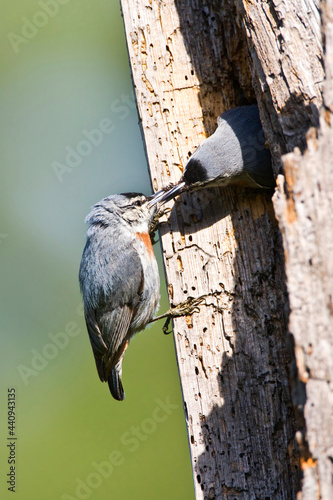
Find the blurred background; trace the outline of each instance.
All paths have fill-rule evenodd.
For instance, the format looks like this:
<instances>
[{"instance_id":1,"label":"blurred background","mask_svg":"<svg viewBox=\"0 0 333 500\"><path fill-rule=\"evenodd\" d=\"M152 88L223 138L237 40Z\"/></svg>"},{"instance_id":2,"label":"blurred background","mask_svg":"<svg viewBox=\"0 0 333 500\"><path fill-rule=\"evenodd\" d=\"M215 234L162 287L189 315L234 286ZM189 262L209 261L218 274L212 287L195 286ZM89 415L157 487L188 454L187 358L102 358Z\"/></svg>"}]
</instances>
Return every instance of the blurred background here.
<instances>
[{"instance_id":1,"label":"blurred background","mask_svg":"<svg viewBox=\"0 0 333 500\"><path fill-rule=\"evenodd\" d=\"M83 318L77 275L85 238L84 218L93 204L109 194L132 191L150 194L151 189L134 100L119 0L84 2L76 0L18 0L2 6L1 81L1 145L3 157L0 203L1 329L0 452L0 498L13 498L7 483L8 461L7 389L16 389L16 500L88 499L193 499L192 477L179 381L172 336L163 336L161 321L133 339L125 357L123 375L126 398L122 404L113 400L106 385L99 382ZM159 245L155 245L162 279L160 314L168 308Z\"/></svg>"}]
</instances>

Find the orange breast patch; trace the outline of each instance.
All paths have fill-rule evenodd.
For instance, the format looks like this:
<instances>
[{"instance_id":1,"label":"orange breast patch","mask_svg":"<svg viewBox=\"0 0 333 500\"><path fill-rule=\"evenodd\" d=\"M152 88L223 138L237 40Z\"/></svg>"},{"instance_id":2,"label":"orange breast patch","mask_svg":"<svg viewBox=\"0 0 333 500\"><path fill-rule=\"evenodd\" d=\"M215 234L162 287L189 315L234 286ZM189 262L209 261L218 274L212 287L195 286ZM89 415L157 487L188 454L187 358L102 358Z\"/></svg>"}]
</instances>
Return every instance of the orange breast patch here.
<instances>
[{"instance_id":1,"label":"orange breast patch","mask_svg":"<svg viewBox=\"0 0 333 500\"><path fill-rule=\"evenodd\" d=\"M153 250L150 237L148 233L146 233L140 232L142 233L137 233L135 234L137 239L141 240L144 244L147 250L149 257L152 259L154 256Z\"/></svg>"}]
</instances>

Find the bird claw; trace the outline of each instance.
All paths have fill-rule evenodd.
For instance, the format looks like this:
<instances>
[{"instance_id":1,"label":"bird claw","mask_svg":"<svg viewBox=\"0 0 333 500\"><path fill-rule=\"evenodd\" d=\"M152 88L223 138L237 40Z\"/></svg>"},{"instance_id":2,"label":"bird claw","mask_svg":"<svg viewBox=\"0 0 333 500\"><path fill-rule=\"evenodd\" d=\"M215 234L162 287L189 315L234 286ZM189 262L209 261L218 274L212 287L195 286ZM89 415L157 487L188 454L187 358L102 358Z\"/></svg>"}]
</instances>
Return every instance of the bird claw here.
<instances>
[{"instance_id":1,"label":"bird claw","mask_svg":"<svg viewBox=\"0 0 333 500\"><path fill-rule=\"evenodd\" d=\"M173 332L171 328L168 332L169 325L171 321L171 317L168 317L165 322L163 328L162 327L163 334L168 335Z\"/></svg>"},{"instance_id":2,"label":"bird claw","mask_svg":"<svg viewBox=\"0 0 333 500\"><path fill-rule=\"evenodd\" d=\"M171 319L175 317L188 316L200 311L199 305L206 299L206 294L197 298L189 297L183 302L172 308L164 314L160 316L153 318L152 322L161 319L166 318L165 324L162 329L164 334L168 334L171 333L171 329L169 332L168 330Z\"/></svg>"},{"instance_id":3,"label":"bird claw","mask_svg":"<svg viewBox=\"0 0 333 500\"><path fill-rule=\"evenodd\" d=\"M166 314L167 314L171 317L179 317L188 315L192 315L195 312L200 312L200 310L198 306L203 302L206 296L201 296L197 298L189 297L183 302L174 307L171 308Z\"/></svg>"}]
</instances>

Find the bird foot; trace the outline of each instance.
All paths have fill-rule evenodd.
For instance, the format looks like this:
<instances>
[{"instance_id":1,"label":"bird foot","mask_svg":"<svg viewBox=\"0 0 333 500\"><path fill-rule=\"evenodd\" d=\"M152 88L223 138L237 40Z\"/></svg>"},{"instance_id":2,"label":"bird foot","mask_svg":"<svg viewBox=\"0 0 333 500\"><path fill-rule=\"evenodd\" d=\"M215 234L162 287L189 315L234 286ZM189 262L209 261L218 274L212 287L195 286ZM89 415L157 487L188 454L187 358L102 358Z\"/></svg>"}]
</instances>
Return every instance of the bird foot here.
<instances>
[{"instance_id":1,"label":"bird foot","mask_svg":"<svg viewBox=\"0 0 333 500\"><path fill-rule=\"evenodd\" d=\"M197 298L189 297L183 302L172 308L165 313L152 319L151 322L154 322L158 320L166 318L165 324L162 329L164 334L168 334L172 332L168 330L171 319L175 317L187 316L191 315L196 312L200 312L199 306L205 299L207 295L203 295Z\"/></svg>"}]
</instances>

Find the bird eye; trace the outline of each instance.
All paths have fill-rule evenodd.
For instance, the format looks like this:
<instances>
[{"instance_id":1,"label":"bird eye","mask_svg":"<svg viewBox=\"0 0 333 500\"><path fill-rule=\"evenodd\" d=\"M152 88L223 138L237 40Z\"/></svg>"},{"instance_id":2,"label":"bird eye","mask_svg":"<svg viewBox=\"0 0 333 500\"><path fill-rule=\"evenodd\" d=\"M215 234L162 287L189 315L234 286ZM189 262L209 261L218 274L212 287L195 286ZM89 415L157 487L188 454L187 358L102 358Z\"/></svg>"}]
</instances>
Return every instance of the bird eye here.
<instances>
[{"instance_id":1,"label":"bird eye","mask_svg":"<svg viewBox=\"0 0 333 500\"><path fill-rule=\"evenodd\" d=\"M142 201L140 200L138 200L134 202L134 205L137 206L141 206L142 205Z\"/></svg>"}]
</instances>

